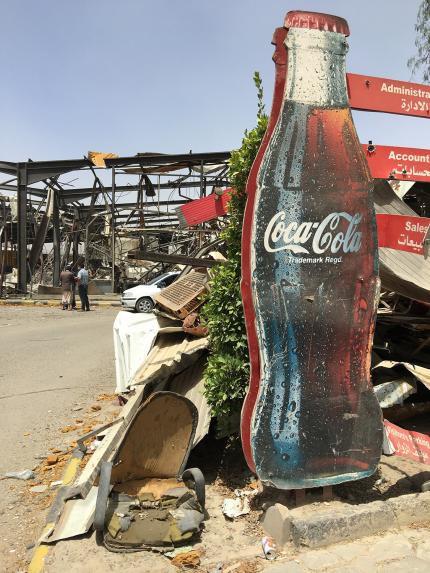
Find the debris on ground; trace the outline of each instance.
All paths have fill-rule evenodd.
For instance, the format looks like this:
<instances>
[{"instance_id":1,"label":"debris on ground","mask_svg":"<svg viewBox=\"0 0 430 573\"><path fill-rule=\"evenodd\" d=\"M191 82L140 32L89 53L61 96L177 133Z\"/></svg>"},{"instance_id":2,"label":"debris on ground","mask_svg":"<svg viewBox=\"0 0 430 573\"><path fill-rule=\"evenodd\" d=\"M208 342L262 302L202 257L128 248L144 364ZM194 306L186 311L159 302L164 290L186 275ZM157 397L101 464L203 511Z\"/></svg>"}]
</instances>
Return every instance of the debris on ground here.
<instances>
[{"instance_id":1,"label":"debris on ground","mask_svg":"<svg viewBox=\"0 0 430 573\"><path fill-rule=\"evenodd\" d=\"M240 516L248 514L250 511L250 507L248 499L244 497L245 498L227 499L224 500L222 510L224 515L229 518L232 519L236 518Z\"/></svg>"},{"instance_id":2,"label":"debris on ground","mask_svg":"<svg viewBox=\"0 0 430 573\"><path fill-rule=\"evenodd\" d=\"M25 470L13 472L8 472L4 474L4 478L26 480L34 479L35 477L35 473L31 470Z\"/></svg>"},{"instance_id":3,"label":"debris on ground","mask_svg":"<svg viewBox=\"0 0 430 573\"><path fill-rule=\"evenodd\" d=\"M170 558L168 559L172 559L178 555L185 553L187 553L193 550L193 547L190 545L187 545L183 546L177 547L170 551L164 552L164 556Z\"/></svg>"},{"instance_id":4,"label":"debris on ground","mask_svg":"<svg viewBox=\"0 0 430 573\"><path fill-rule=\"evenodd\" d=\"M267 560L274 560L276 557L276 544L273 538L271 537L265 536L262 540L262 546L264 555Z\"/></svg>"},{"instance_id":5,"label":"debris on ground","mask_svg":"<svg viewBox=\"0 0 430 573\"><path fill-rule=\"evenodd\" d=\"M73 425L64 426L61 430L60 429L61 433L68 433L76 430L77 428L77 426Z\"/></svg>"},{"instance_id":6,"label":"debris on ground","mask_svg":"<svg viewBox=\"0 0 430 573\"><path fill-rule=\"evenodd\" d=\"M30 488L30 491L33 493L44 493L46 490L47 492L48 487L47 485L38 485Z\"/></svg>"},{"instance_id":7,"label":"debris on ground","mask_svg":"<svg viewBox=\"0 0 430 573\"><path fill-rule=\"evenodd\" d=\"M204 337L208 336L209 331L207 326L202 325L199 314L195 312L191 312L183 321L183 329L185 333L200 337Z\"/></svg>"},{"instance_id":8,"label":"debris on ground","mask_svg":"<svg viewBox=\"0 0 430 573\"><path fill-rule=\"evenodd\" d=\"M224 515L229 518L232 519L236 518L240 516L248 514L250 511L250 499L258 493L258 491L255 487L252 489L234 489L235 498L228 498L224 500L222 510Z\"/></svg>"},{"instance_id":9,"label":"debris on ground","mask_svg":"<svg viewBox=\"0 0 430 573\"><path fill-rule=\"evenodd\" d=\"M171 563L175 566L179 568L197 568L200 564L200 556L199 552L195 550L192 550L186 553L181 553L177 555L172 559Z\"/></svg>"}]
</instances>

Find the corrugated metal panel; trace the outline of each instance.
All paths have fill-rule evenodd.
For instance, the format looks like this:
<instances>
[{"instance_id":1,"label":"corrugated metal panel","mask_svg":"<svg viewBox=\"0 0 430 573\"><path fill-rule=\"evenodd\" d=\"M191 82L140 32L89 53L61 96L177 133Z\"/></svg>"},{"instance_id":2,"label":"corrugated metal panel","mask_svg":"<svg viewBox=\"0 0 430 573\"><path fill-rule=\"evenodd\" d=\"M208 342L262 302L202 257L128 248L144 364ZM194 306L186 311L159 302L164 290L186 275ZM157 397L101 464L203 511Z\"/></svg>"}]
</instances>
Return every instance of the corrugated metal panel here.
<instances>
[{"instance_id":1,"label":"corrugated metal panel","mask_svg":"<svg viewBox=\"0 0 430 573\"><path fill-rule=\"evenodd\" d=\"M430 303L430 259L422 255L386 248L379 248L380 275L383 287L413 299ZM375 186L374 199L376 212L397 215L416 216L415 212L402 201L395 193L387 181L383 180L378 180Z\"/></svg>"}]
</instances>

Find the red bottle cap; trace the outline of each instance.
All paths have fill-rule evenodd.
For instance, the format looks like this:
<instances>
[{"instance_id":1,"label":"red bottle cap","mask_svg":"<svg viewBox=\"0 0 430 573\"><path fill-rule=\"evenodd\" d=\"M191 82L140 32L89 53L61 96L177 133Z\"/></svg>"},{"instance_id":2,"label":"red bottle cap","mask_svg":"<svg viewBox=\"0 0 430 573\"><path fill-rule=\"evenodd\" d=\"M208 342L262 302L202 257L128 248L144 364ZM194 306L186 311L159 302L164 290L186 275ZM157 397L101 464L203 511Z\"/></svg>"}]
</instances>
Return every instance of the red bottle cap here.
<instances>
[{"instance_id":1,"label":"red bottle cap","mask_svg":"<svg viewBox=\"0 0 430 573\"><path fill-rule=\"evenodd\" d=\"M284 22L284 27L288 29L292 27L314 29L324 31L341 33L349 37L349 29L348 24L345 19L333 15L315 12L299 11L291 11L286 14Z\"/></svg>"}]
</instances>

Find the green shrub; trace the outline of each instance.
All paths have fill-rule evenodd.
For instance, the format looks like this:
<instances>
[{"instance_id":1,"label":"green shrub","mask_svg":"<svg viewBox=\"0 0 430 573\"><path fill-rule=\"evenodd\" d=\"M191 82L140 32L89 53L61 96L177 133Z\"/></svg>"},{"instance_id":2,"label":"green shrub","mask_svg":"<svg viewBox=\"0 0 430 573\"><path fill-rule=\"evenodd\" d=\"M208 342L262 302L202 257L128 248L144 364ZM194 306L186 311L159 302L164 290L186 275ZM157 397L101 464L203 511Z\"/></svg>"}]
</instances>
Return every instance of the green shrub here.
<instances>
[{"instance_id":1,"label":"green shrub","mask_svg":"<svg viewBox=\"0 0 430 573\"><path fill-rule=\"evenodd\" d=\"M218 420L218 435L225 435L238 429L241 408L249 381L249 358L243 310L240 289L241 267L241 242L242 224L246 198L245 190L248 175L259 148L267 126L267 117L264 112L263 93L260 76L255 71L254 80L258 95L257 125L254 129L245 132L241 148L232 152L229 164L229 180L234 189L228 207L228 223L221 236L227 243L227 262L215 268L208 297L203 312L203 317L209 329L210 353L205 374L205 394L213 414Z\"/></svg>"}]
</instances>

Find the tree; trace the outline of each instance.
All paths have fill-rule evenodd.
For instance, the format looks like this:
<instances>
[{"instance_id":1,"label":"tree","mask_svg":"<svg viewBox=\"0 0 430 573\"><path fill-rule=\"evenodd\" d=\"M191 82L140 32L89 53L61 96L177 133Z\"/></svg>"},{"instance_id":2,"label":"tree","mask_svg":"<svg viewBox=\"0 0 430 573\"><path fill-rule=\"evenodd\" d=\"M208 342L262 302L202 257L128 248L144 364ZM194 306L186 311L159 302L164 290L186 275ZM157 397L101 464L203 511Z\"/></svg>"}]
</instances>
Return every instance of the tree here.
<instances>
[{"instance_id":1,"label":"tree","mask_svg":"<svg viewBox=\"0 0 430 573\"><path fill-rule=\"evenodd\" d=\"M414 75L418 70L422 70L424 82L429 82L430 78L430 0L422 0L422 1L419 7L415 28L417 35L415 41L415 45L417 49L417 54L408 60L408 65Z\"/></svg>"},{"instance_id":2,"label":"tree","mask_svg":"<svg viewBox=\"0 0 430 573\"><path fill-rule=\"evenodd\" d=\"M229 164L229 179L233 189L228 206L228 224L221 235L227 246L227 262L215 267L209 294L203 309L203 317L209 329L210 353L205 374L205 395L211 408L212 414L217 417L218 435L225 435L237 430L242 405L249 381L249 356L240 287L241 271L241 242L242 224L246 199L245 189L248 175L259 148L267 126L267 116L264 112L263 93L260 76L256 71L254 75L254 82L257 88L258 102L257 124L254 129L245 132L241 148L232 152Z\"/></svg>"}]
</instances>

